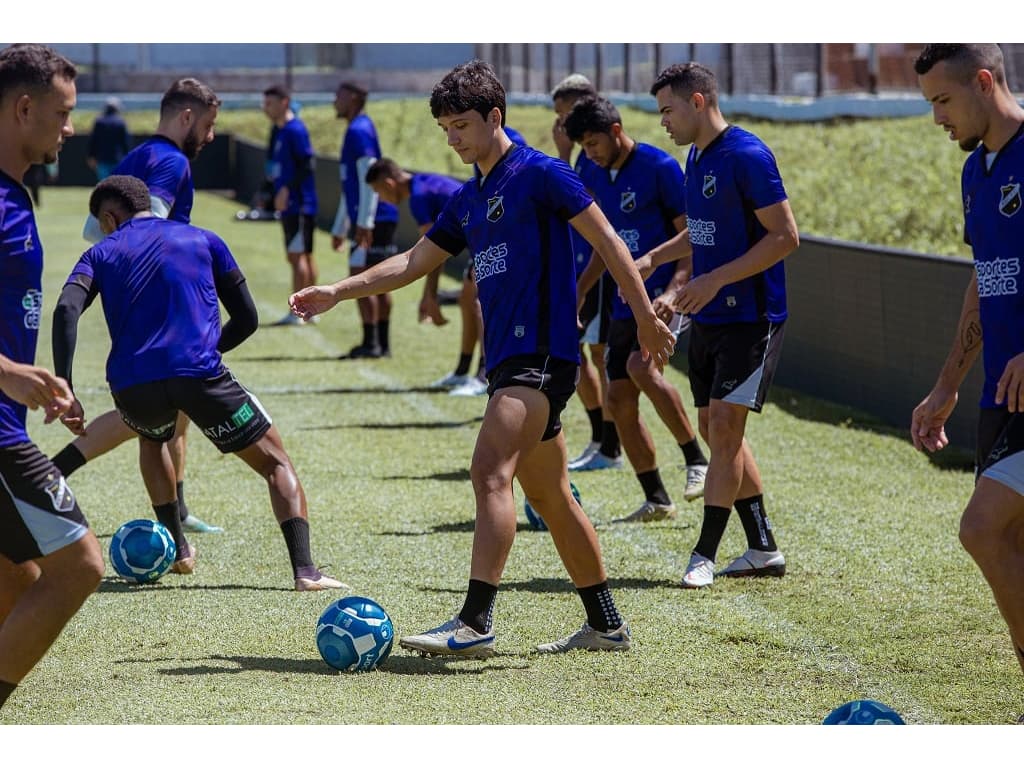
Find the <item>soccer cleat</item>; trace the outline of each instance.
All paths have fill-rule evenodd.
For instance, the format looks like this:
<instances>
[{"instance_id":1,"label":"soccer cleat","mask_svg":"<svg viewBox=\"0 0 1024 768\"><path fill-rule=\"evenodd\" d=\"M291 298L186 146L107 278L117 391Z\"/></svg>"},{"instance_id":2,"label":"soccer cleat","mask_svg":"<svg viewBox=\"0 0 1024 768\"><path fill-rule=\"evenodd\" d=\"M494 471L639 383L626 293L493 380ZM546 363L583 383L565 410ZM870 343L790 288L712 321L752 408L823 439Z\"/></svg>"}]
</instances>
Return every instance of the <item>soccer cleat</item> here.
<instances>
[{"instance_id":1,"label":"soccer cleat","mask_svg":"<svg viewBox=\"0 0 1024 768\"><path fill-rule=\"evenodd\" d=\"M189 556L175 560L170 569L171 572L183 575L189 575L194 573L197 554L196 546L189 543Z\"/></svg>"},{"instance_id":2,"label":"soccer cleat","mask_svg":"<svg viewBox=\"0 0 1024 768\"><path fill-rule=\"evenodd\" d=\"M312 591L321 591L327 589L339 589L351 591L351 587L340 581L321 573L317 579L313 579L301 577L295 577L295 591L301 592Z\"/></svg>"},{"instance_id":3,"label":"soccer cleat","mask_svg":"<svg viewBox=\"0 0 1024 768\"><path fill-rule=\"evenodd\" d=\"M735 559L716 575L727 577L783 577L786 569L784 555L778 550L767 552L749 548L745 553Z\"/></svg>"},{"instance_id":4,"label":"soccer cleat","mask_svg":"<svg viewBox=\"0 0 1024 768\"><path fill-rule=\"evenodd\" d=\"M550 643L543 644L536 646L538 653L563 653L571 650L580 649L591 651L628 651L631 645L631 634L627 623L623 622L621 626L613 630L603 631L596 630L586 623L573 634Z\"/></svg>"},{"instance_id":5,"label":"soccer cleat","mask_svg":"<svg viewBox=\"0 0 1024 768\"><path fill-rule=\"evenodd\" d=\"M435 381L428 385L430 389L450 390L468 383L471 377L468 375L459 375L454 373L450 373L442 378Z\"/></svg>"},{"instance_id":6,"label":"soccer cleat","mask_svg":"<svg viewBox=\"0 0 1024 768\"><path fill-rule=\"evenodd\" d=\"M443 624L418 635L412 635L401 638L398 644L404 648L417 651L422 655L431 656L453 656L475 658L488 658L495 654L494 646L495 638L494 633L481 634L463 622L457 616Z\"/></svg>"},{"instance_id":7,"label":"soccer cleat","mask_svg":"<svg viewBox=\"0 0 1024 768\"><path fill-rule=\"evenodd\" d=\"M379 345L365 345L361 344L351 348L347 355L343 355L341 359L371 358L374 359L382 357L383 353Z\"/></svg>"},{"instance_id":8,"label":"soccer cleat","mask_svg":"<svg viewBox=\"0 0 1024 768\"><path fill-rule=\"evenodd\" d=\"M205 522L189 513L181 523L184 530L191 532L214 533L221 533L224 531L223 527L211 525Z\"/></svg>"},{"instance_id":9,"label":"soccer cleat","mask_svg":"<svg viewBox=\"0 0 1024 768\"><path fill-rule=\"evenodd\" d=\"M703 496L704 492L705 481L708 465L685 465L686 477L686 483L684 493L684 499L687 501L693 501Z\"/></svg>"},{"instance_id":10,"label":"soccer cleat","mask_svg":"<svg viewBox=\"0 0 1024 768\"><path fill-rule=\"evenodd\" d=\"M470 379L464 384L450 390L448 394L451 396L477 396L487 394L488 386L487 382L474 377Z\"/></svg>"},{"instance_id":11,"label":"soccer cleat","mask_svg":"<svg viewBox=\"0 0 1024 768\"><path fill-rule=\"evenodd\" d=\"M675 518L676 514L676 508L674 503L662 504L645 500L645 502L636 510L628 516L614 520L613 522L620 523L643 523Z\"/></svg>"},{"instance_id":12,"label":"soccer cleat","mask_svg":"<svg viewBox=\"0 0 1024 768\"><path fill-rule=\"evenodd\" d=\"M709 586L713 583L714 575L714 562L705 557L695 552L691 554L687 568L682 579L682 587L692 589L700 588Z\"/></svg>"},{"instance_id":13,"label":"soccer cleat","mask_svg":"<svg viewBox=\"0 0 1024 768\"><path fill-rule=\"evenodd\" d=\"M289 312L272 325L277 326L302 325L303 321L300 317L290 312Z\"/></svg>"},{"instance_id":14,"label":"soccer cleat","mask_svg":"<svg viewBox=\"0 0 1024 768\"><path fill-rule=\"evenodd\" d=\"M598 470L619 468L623 466L623 458L621 455L617 457L609 457L599 451L597 451L584 461L579 463L570 464L567 468L571 471L594 471Z\"/></svg>"},{"instance_id":15,"label":"soccer cleat","mask_svg":"<svg viewBox=\"0 0 1024 768\"><path fill-rule=\"evenodd\" d=\"M588 460L600 450L601 443L598 441L591 441L583 450L579 456L569 461L568 464L570 471L574 465L580 464Z\"/></svg>"}]
</instances>

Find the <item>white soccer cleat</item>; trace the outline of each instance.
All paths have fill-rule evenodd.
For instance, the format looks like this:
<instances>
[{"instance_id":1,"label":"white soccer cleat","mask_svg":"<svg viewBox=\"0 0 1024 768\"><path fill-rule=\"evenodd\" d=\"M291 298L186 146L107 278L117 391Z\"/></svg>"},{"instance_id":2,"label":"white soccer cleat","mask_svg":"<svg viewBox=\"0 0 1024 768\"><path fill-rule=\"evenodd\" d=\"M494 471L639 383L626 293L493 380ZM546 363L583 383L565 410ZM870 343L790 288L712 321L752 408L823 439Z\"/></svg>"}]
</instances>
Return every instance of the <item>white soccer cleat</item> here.
<instances>
[{"instance_id":1,"label":"white soccer cleat","mask_svg":"<svg viewBox=\"0 0 1024 768\"><path fill-rule=\"evenodd\" d=\"M671 519L676 517L676 508L674 503L662 504L650 501L645 501L640 507L628 516L614 520L615 523L644 523L658 521L666 519Z\"/></svg>"},{"instance_id":2,"label":"white soccer cleat","mask_svg":"<svg viewBox=\"0 0 1024 768\"><path fill-rule=\"evenodd\" d=\"M574 633L564 638L548 643L536 646L538 653L562 653L573 650L580 649L590 651L628 651L631 645L631 634L627 623L623 622L621 626L615 629L603 632L595 629L586 623Z\"/></svg>"},{"instance_id":3,"label":"white soccer cleat","mask_svg":"<svg viewBox=\"0 0 1024 768\"><path fill-rule=\"evenodd\" d=\"M581 462L569 464L568 469L571 471L591 471L621 468L624 460L622 456L614 457L609 457L597 450L588 458Z\"/></svg>"},{"instance_id":4,"label":"white soccer cleat","mask_svg":"<svg viewBox=\"0 0 1024 768\"><path fill-rule=\"evenodd\" d=\"M488 386L487 382L481 380L474 377L465 383L448 391L449 396L477 396L487 394Z\"/></svg>"},{"instance_id":5,"label":"white soccer cleat","mask_svg":"<svg viewBox=\"0 0 1024 768\"><path fill-rule=\"evenodd\" d=\"M705 557L695 552L691 556L689 563L682 579L682 587L692 589L701 588L709 586L713 583L714 575L714 562Z\"/></svg>"},{"instance_id":6,"label":"white soccer cleat","mask_svg":"<svg viewBox=\"0 0 1024 768\"><path fill-rule=\"evenodd\" d=\"M493 632L482 634L464 623L457 616L447 622L421 634L403 637L398 641L401 647L419 652L424 655L452 656L474 658L488 658L495 654L494 646L495 637Z\"/></svg>"},{"instance_id":7,"label":"white soccer cleat","mask_svg":"<svg viewBox=\"0 0 1024 768\"><path fill-rule=\"evenodd\" d=\"M449 390L463 385L467 383L471 377L467 375L458 375L453 372L429 384L428 387L432 389Z\"/></svg>"},{"instance_id":8,"label":"white soccer cleat","mask_svg":"<svg viewBox=\"0 0 1024 768\"><path fill-rule=\"evenodd\" d=\"M339 589L351 591L351 587L340 581L321 573L318 579L312 579L301 577L295 578L295 591L301 592L312 591L320 591L328 589Z\"/></svg>"},{"instance_id":9,"label":"white soccer cleat","mask_svg":"<svg viewBox=\"0 0 1024 768\"><path fill-rule=\"evenodd\" d=\"M579 456L569 461L568 465L571 470L574 465L580 464L586 461L599 451L601 443L597 441L591 441L583 450Z\"/></svg>"},{"instance_id":10,"label":"white soccer cleat","mask_svg":"<svg viewBox=\"0 0 1024 768\"><path fill-rule=\"evenodd\" d=\"M686 477L686 483L684 493L684 499L687 501L693 501L703 496L704 492L705 481L708 465L685 465Z\"/></svg>"},{"instance_id":11,"label":"white soccer cleat","mask_svg":"<svg viewBox=\"0 0 1024 768\"><path fill-rule=\"evenodd\" d=\"M780 550L766 552L749 548L745 553L735 559L716 575L727 577L782 577L786 571L785 559Z\"/></svg>"},{"instance_id":12,"label":"white soccer cleat","mask_svg":"<svg viewBox=\"0 0 1024 768\"><path fill-rule=\"evenodd\" d=\"M223 527L211 525L189 513L181 523L183 530L191 532L214 533L221 533L224 531Z\"/></svg>"},{"instance_id":13,"label":"white soccer cleat","mask_svg":"<svg viewBox=\"0 0 1024 768\"><path fill-rule=\"evenodd\" d=\"M289 312L273 324L275 326L280 326L299 325L303 324L303 320L293 313Z\"/></svg>"}]
</instances>

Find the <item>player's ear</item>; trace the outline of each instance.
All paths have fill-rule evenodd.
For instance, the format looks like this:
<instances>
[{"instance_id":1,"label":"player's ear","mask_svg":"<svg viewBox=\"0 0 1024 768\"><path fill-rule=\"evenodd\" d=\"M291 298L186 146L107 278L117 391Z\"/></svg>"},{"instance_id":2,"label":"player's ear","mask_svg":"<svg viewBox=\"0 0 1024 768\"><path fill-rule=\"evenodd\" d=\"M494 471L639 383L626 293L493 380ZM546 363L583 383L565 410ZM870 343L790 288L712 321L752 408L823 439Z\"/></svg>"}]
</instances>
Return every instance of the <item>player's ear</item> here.
<instances>
[{"instance_id":1,"label":"player's ear","mask_svg":"<svg viewBox=\"0 0 1024 768\"><path fill-rule=\"evenodd\" d=\"M699 111L703 109L706 105L706 100L704 94L698 92L694 92L691 97L691 102L695 110Z\"/></svg>"}]
</instances>

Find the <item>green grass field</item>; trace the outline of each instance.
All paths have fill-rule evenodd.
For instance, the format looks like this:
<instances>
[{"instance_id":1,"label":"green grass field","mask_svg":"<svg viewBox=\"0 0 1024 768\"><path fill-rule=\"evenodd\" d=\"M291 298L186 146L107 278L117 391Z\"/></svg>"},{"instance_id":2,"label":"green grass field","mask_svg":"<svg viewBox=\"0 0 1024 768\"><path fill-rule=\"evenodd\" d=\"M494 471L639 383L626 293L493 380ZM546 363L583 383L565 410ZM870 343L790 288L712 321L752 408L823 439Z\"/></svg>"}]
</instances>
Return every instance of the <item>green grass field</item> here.
<instances>
[{"instance_id":1,"label":"green grass field","mask_svg":"<svg viewBox=\"0 0 1024 768\"><path fill-rule=\"evenodd\" d=\"M187 499L194 513L227 529L223 535L192 535L200 556L195 576L168 575L152 586L129 586L108 569L106 579L0 713L0 723L16 724L814 724L839 703L856 698L877 698L897 708L909 723L1010 723L1024 710L1020 676L1005 629L982 577L957 542L958 516L971 490L971 476L960 457L934 464L914 451L905 435L843 408L777 389L764 413L750 422L749 436L765 478L768 509L790 569L782 580L721 580L708 590L686 591L677 586L698 532L701 507L682 503L681 454L646 402L643 412L657 443L662 473L682 509L676 521L627 527L608 524L640 503L639 485L628 469L574 476L599 535L617 603L631 624L636 645L631 653L536 656L532 646L577 629L583 610L546 533L531 531L522 516L495 611L499 656L482 662L424 659L397 648L381 670L366 674L338 674L321 661L313 639L317 616L339 594L293 592L286 552L262 482L236 458L222 456L194 429L189 436ZM262 328L225 360L240 380L256 392L277 423L309 497L314 559L387 609L399 635L422 631L457 612L467 583L474 506L467 469L485 401L425 391L424 385L449 371L456 362L459 320L439 328L414 322L419 285L396 292L391 360L338 362L335 358L358 340L356 307L341 305L314 327ZM232 221L238 204L201 193L193 221L224 236L246 274L265 323L284 313L289 278L278 225ZM71 483L104 548L120 523L152 514L139 477L135 447L130 443L78 471ZM61 285L79 253L87 190L45 188L38 217L47 259L39 363L50 366L49 321ZM75 370L77 393L92 416L111 407L102 372L109 345L98 305L82 318ZM45 452L55 453L71 436L32 413L28 430ZM584 410L574 399L562 416L571 452L580 450L588 436ZM316 246L323 283L344 276L344 260L318 232ZM734 515L719 554L722 563L746 547ZM669 375L690 402L685 374L672 370Z\"/></svg>"}]
</instances>

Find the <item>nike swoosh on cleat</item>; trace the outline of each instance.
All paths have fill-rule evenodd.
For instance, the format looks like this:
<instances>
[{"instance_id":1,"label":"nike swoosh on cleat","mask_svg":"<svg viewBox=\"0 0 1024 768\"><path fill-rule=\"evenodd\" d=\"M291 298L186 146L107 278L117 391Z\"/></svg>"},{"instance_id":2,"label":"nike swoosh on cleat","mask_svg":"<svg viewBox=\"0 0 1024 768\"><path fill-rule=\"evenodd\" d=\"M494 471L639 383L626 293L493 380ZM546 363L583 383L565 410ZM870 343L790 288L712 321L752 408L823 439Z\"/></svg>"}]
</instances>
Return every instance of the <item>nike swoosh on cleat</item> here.
<instances>
[{"instance_id":1,"label":"nike swoosh on cleat","mask_svg":"<svg viewBox=\"0 0 1024 768\"><path fill-rule=\"evenodd\" d=\"M490 642L494 637L484 637L479 639L466 642L459 642L453 637L448 637L447 644L449 649L456 650L466 649L483 643Z\"/></svg>"}]
</instances>

